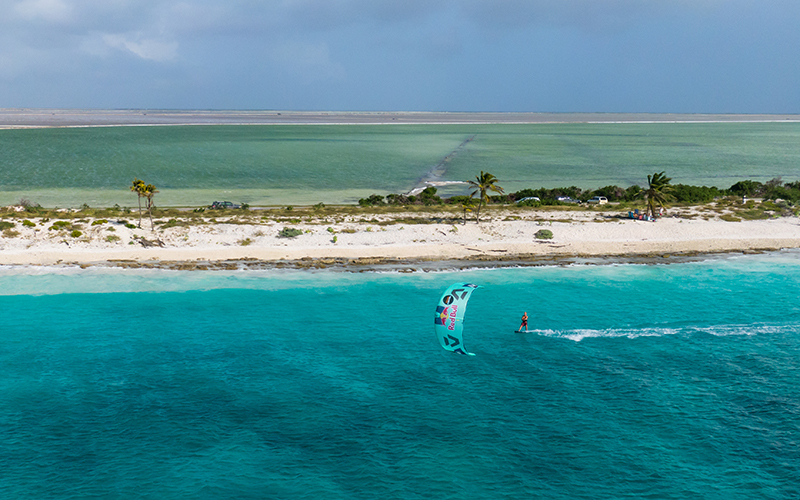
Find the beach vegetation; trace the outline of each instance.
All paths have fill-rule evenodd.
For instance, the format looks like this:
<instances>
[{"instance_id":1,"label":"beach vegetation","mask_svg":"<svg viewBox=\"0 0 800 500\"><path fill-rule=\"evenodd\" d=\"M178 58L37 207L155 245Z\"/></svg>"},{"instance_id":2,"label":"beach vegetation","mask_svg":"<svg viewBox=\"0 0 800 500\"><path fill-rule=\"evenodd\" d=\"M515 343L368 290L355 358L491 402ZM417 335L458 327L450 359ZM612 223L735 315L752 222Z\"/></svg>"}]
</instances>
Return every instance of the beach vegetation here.
<instances>
[{"instance_id":1,"label":"beach vegetation","mask_svg":"<svg viewBox=\"0 0 800 500\"><path fill-rule=\"evenodd\" d=\"M368 207L385 205L384 196L373 194L368 197L359 199L358 204L362 207Z\"/></svg>"},{"instance_id":2,"label":"beach vegetation","mask_svg":"<svg viewBox=\"0 0 800 500\"><path fill-rule=\"evenodd\" d=\"M22 225L26 227L36 227L36 224L33 222L27 219L26 219L22 221Z\"/></svg>"},{"instance_id":3,"label":"beach vegetation","mask_svg":"<svg viewBox=\"0 0 800 500\"><path fill-rule=\"evenodd\" d=\"M131 191L137 194L137 198L139 207L139 222L138 227L141 228L142 210L142 201L146 187L145 182L135 177L130 188Z\"/></svg>"},{"instance_id":4,"label":"beach vegetation","mask_svg":"<svg viewBox=\"0 0 800 500\"><path fill-rule=\"evenodd\" d=\"M151 184L146 184L144 191L144 195L147 200L147 208L151 224L151 231L154 227L152 210L154 206L154 198L155 194L159 192L155 186Z\"/></svg>"},{"instance_id":5,"label":"beach vegetation","mask_svg":"<svg viewBox=\"0 0 800 500\"><path fill-rule=\"evenodd\" d=\"M540 229L533 235L537 239L551 239L553 238L553 234L551 230L545 229Z\"/></svg>"},{"instance_id":6,"label":"beach vegetation","mask_svg":"<svg viewBox=\"0 0 800 500\"><path fill-rule=\"evenodd\" d=\"M327 230L329 233L334 234L336 232L332 227L328 227Z\"/></svg>"},{"instance_id":7,"label":"beach vegetation","mask_svg":"<svg viewBox=\"0 0 800 500\"><path fill-rule=\"evenodd\" d=\"M59 230L70 229L72 225L73 224L69 221L65 220L58 220L53 223L48 229L51 230Z\"/></svg>"},{"instance_id":8,"label":"beach vegetation","mask_svg":"<svg viewBox=\"0 0 800 500\"><path fill-rule=\"evenodd\" d=\"M21 235L20 234L20 233L14 229L13 229L8 228L3 230L3 236L6 238L15 238Z\"/></svg>"},{"instance_id":9,"label":"beach vegetation","mask_svg":"<svg viewBox=\"0 0 800 500\"><path fill-rule=\"evenodd\" d=\"M250 205L247 203L242 203L241 206L241 210L248 211L250 209Z\"/></svg>"},{"instance_id":10,"label":"beach vegetation","mask_svg":"<svg viewBox=\"0 0 800 500\"><path fill-rule=\"evenodd\" d=\"M321 202L314 205L313 208L315 211L319 211L325 208L325 204Z\"/></svg>"},{"instance_id":11,"label":"beach vegetation","mask_svg":"<svg viewBox=\"0 0 800 500\"><path fill-rule=\"evenodd\" d=\"M503 188L496 184L498 180L495 176L488 172L481 171L474 182L471 179L468 183L473 190L471 196L479 195L479 203L476 212L476 221L480 223L480 210L484 203L488 203L489 199L488 192L491 191L503 194L504 192Z\"/></svg>"},{"instance_id":12,"label":"beach vegetation","mask_svg":"<svg viewBox=\"0 0 800 500\"><path fill-rule=\"evenodd\" d=\"M16 223L12 222L4 221L0 221L0 230L4 230L14 228Z\"/></svg>"},{"instance_id":13,"label":"beach vegetation","mask_svg":"<svg viewBox=\"0 0 800 500\"><path fill-rule=\"evenodd\" d=\"M332 243L336 244L338 240L338 238L335 234L332 239Z\"/></svg>"},{"instance_id":14,"label":"beach vegetation","mask_svg":"<svg viewBox=\"0 0 800 500\"><path fill-rule=\"evenodd\" d=\"M442 200L437 194L437 188L430 186L424 189L420 194L419 198L422 204L426 206L439 205L443 204Z\"/></svg>"},{"instance_id":15,"label":"beach vegetation","mask_svg":"<svg viewBox=\"0 0 800 500\"><path fill-rule=\"evenodd\" d=\"M71 231L70 236L74 238L78 238L79 237L83 234L80 230L76 229L75 229Z\"/></svg>"},{"instance_id":16,"label":"beach vegetation","mask_svg":"<svg viewBox=\"0 0 800 500\"><path fill-rule=\"evenodd\" d=\"M671 188L670 184L671 178L666 177L664 170L662 172L647 176L648 184L648 188L642 191L641 193L647 205L648 213L655 218L656 212L656 205L663 207L665 201L669 200Z\"/></svg>"},{"instance_id":17,"label":"beach vegetation","mask_svg":"<svg viewBox=\"0 0 800 500\"><path fill-rule=\"evenodd\" d=\"M241 246L247 246L253 243L253 242L249 237L247 238L241 239L236 242Z\"/></svg>"},{"instance_id":18,"label":"beach vegetation","mask_svg":"<svg viewBox=\"0 0 800 500\"><path fill-rule=\"evenodd\" d=\"M107 227L106 230L110 232L116 232L116 229L113 227Z\"/></svg>"},{"instance_id":19,"label":"beach vegetation","mask_svg":"<svg viewBox=\"0 0 800 500\"><path fill-rule=\"evenodd\" d=\"M106 219L96 219L98 220L94 220L91 224L93 226L100 225L108 223L108 220Z\"/></svg>"},{"instance_id":20,"label":"beach vegetation","mask_svg":"<svg viewBox=\"0 0 800 500\"><path fill-rule=\"evenodd\" d=\"M339 232L341 233L352 234L356 233L356 229L348 228L344 229L341 229Z\"/></svg>"},{"instance_id":21,"label":"beach vegetation","mask_svg":"<svg viewBox=\"0 0 800 500\"><path fill-rule=\"evenodd\" d=\"M129 229L135 229L138 227L134 224L130 223L127 223L123 225Z\"/></svg>"},{"instance_id":22,"label":"beach vegetation","mask_svg":"<svg viewBox=\"0 0 800 500\"><path fill-rule=\"evenodd\" d=\"M290 205L286 207L286 210L289 211L293 211L294 207L291 205Z\"/></svg>"},{"instance_id":23,"label":"beach vegetation","mask_svg":"<svg viewBox=\"0 0 800 500\"><path fill-rule=\"evenodd\" d=\"M119 236L115 235L107 235L105 239L107 242L112 243L119 241L120 241L121 238Z\"/></svg>"},{"instance_id":24,"label":"beach vegetation","mask_svg":"<svg viewBox=\"0 0 800 500\"><path fill-rule=\"evenodd\" d=\"M301 230L295 228L285 227L278 232L278 237L285 238L293 238L303 234Z\"/></svg>"}]
</instances>

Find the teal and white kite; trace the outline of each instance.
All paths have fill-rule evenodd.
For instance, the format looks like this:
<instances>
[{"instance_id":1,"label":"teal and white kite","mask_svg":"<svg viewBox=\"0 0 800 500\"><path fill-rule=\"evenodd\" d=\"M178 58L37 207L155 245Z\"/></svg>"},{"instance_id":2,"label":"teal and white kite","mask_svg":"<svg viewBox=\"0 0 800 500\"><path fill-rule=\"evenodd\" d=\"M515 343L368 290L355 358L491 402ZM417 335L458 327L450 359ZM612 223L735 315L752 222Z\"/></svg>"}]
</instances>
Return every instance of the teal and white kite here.
<instances>
[{"instance_id":1,"label":"teal and white kite","mask_svg":"<svg viewBox=\"0 0 800 500\"><path fill-rule=\"evenodd\" d=\"M465 355L475 355L466 351L462 336L466 307L472 293L479 285L464 283L456 283L447 288L437 304L434 322L434 328L442 346L446 350Z\"/></svg>"}]
</instances>

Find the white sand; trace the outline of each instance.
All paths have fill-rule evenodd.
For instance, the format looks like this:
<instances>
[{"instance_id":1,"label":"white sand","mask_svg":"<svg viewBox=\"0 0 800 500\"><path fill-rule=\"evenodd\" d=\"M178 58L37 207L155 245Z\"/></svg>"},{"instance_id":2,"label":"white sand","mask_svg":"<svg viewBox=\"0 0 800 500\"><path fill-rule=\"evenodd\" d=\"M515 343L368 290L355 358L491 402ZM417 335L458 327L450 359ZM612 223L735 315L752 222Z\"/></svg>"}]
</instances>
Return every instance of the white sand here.
<instances>
[{"instance_id":1,"label":"white sand","mask_svg":"<svg viewBox=\"0 0 800 500\"><path fill-rule=\"evenodd\" d=\"M455 214L410 214L325 217L308 215L299 224L263 219L269 212L253 213L237 219L195 226L150 230L149 220L143 223L144 229L130 229L114 221L91 226L92 219L74 223L81 226L82 235L74 239L68 231L49 230L53 223L29 217L36 227L23 227L18 220L14 230L18 235L0 237L0 264L43 265L62 263L92 264L120 260L149 261L218 261L248 259L266 261L329 258L374 258L444 260L483 257L507 258L514 255L561 257L580 256L593 257L782 249L800 247L800 219L792 217L734 222L719 220L716 213L684 214L695 218L665 217L653 223L619 218L621 212L517 210L492 210L479 225L472 220L465 225L454 221ZM398 217L418 217L424 220L444 219L441 223L411 224L402 222L380 225L373 221L389 222ZM294 238L278 238L278 231L285 227L297 228L304 233ZM142 247L138 237L162 241L166 247ZM554 236L550 241L533 237L539 229L550 229ZM108 236L117 237L118 241L107 241ZM136 222L129 214L127 220Z\"/></svg>"}]
</instances>

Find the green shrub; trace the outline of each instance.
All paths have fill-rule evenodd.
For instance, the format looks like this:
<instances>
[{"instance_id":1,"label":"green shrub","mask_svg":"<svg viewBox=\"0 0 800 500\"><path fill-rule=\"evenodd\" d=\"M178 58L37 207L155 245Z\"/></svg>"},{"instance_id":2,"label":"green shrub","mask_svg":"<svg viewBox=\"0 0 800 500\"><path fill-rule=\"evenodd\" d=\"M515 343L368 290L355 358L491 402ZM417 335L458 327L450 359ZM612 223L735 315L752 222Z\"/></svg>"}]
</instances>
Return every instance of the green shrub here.
<instances>
[{"instance_id":1,"label":"green shrub","mask_svg":"<svg viewBox=\"0 0 800 500\"><path fill-rule=\"evenodd\" d=\"M3 221L1 222L0 223L0 230L4 230L13 228L16 225L12 222Z\"/></svg>"},{"instance_id":2,"label":"green shrub","mask_svg":"<svg viewBox=\"0 0 800 500\"><path fill-rule=\"evenodd\" d=\"M77 238L81 236L83 233L80 231L76 229L69 234L74 238Z\"/></svg>"},{"instance_id":3,"label":"green shrub","mask_svg":"<svg viewBox=\"0 0 800 500\"><path fill-rule=\"evenodd\" d=\"M35 227L36 225L35 223L27 219L25 219L24 221L23 219L22 225L26 227Z\"/></svg>"},{"instance_id":4,"label":"green shrub","mask_svg":"<svg viewBox=\"0 0 800 500\"><path fill-rule=\"evenodd\" d=\"M93 221L91 224L92 226L99 225L103 224L108 223L108 220L104 219L100 219Z\"/></svg>"},{"instance_id":5,"label":"green shrub","mask_svg":"<svg viewBox=\"0 0 800 500\"><path fill-rule=\"evenodd\" d=\"M52 230L61 230L69 228L71 226L71 222L69 221L63 220L59 220L54 222L52 226L47 229Z\"/></svg>"},{"instance_id":6,"label":"green shrub","mask_svg":"<svg viewBox=\"0 0 800 500\"><path fill-rule=\"evenodd\" d=\"M314 211L318 211L325 208L325 204L321 202L313 206Z\"/></svg>"},{"instance_id":7,"label":"green shrub","mask_svg":"<svg viewBox=\"0 0 800 500\"><path fill-rule=\"evenodd\" d=\"M241 210L249 210L250 206L248 203L242 203L241 206Z\"/></svg>"},{"instance_id":8,"label":"green shrub","mask_svg":"<svg viewBox=\"0 0 800 500\"><path fill-rule=\"evenodd\" d=\"M366 198L359 199L359 206L365 207L385 205L384 197L380 195L374 194Z\"/></svg>"},{"instance_id":9,"label":"green shrub","mask_svg":"<svg viewBox=\"0 0 800 500\"><path fill-rule=\"evenodd\" d=\"M538 231L534 235L536 239L551 239L553 238L553 234L551 230L543 229L542 229Z\"/></svg>"},{"instance_id":10,"label":"green shrub","mask_svg":"<svg viewBox=\"0 0 800 500\"><path fill-rule=\"evenodd\" d=\"M293 238L302 234L302 231L298 229L284 227L280 232L279 230L278 236L284 238Z\"/></svg>"},{"instance_id":11,"label":"green shrub","mask_svg":"<svg viewBox=\"0 0 800 500\"><path fill-rule=\"evenodd\" d=\"M112 243L120 240L120 237L115 235L107 235L105 239L106 239L107 242Z\"/></svg>"},{"instance_id":12,"label":"green shrub","mask_svg":"<svg viewBox=\"0 0 800 500\"><path fill-rule=\"evenodd\" d=\"M135 229L138 227L134 224L130 223L126 223L125 226L127 228L131 229Z\"/></svg>"}]
</instances>

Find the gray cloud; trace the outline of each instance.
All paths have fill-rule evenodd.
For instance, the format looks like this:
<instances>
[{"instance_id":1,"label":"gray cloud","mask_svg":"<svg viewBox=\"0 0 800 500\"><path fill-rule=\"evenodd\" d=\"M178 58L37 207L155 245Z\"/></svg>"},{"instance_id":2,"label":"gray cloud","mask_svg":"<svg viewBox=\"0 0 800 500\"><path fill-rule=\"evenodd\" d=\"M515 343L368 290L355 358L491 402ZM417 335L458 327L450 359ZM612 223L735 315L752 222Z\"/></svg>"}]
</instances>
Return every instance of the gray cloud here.
<instances>
[{"instance_id":1,"label":"gray cloud","mask_svg":"<svg viewBox=\"0 0 800 500\"><path fill-rule=\"evenodd\" d=\"M52 98L45 105L70 105L105 98L105 102L136 98L136 102L119 102L117 106L168 105L176 96L196 98L196 106L207 107L222 102L242 107L280 107L282 102L300 106L305 102L332 108L361 107L364 101L371 107L438 106L464 106L468 109L529 107L543 103L592 102L587 95L618 106L627 99L638 104L659 99L652 88L659 88L675 102L684 99L673 90L693 91L692 81L708 82L699 92L709 93L723 74L731 97L757 93L753 86L769 88L774 102L786 101L792 85L798 83L798 59L786 56L798 43L800 8L795 0L658 0L162 0L7 0L0 7L0 107ZM602 99L598 90L621 93L615 100ZM575 82L589 80L596 84L590 89ZM506 89L501 97L495 88Z\"/></svg>"}]
</instances>

